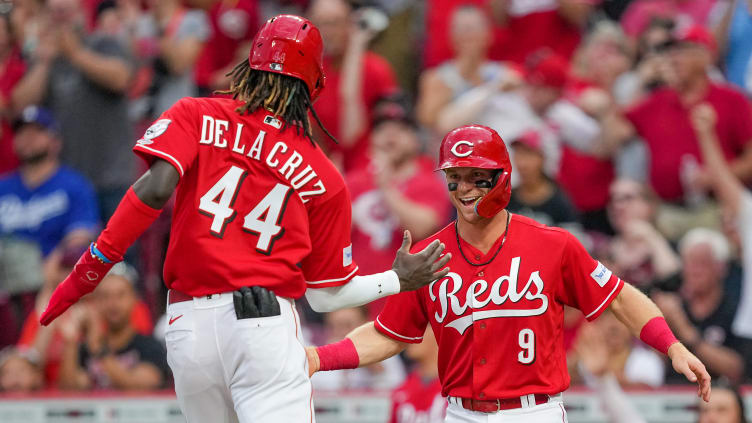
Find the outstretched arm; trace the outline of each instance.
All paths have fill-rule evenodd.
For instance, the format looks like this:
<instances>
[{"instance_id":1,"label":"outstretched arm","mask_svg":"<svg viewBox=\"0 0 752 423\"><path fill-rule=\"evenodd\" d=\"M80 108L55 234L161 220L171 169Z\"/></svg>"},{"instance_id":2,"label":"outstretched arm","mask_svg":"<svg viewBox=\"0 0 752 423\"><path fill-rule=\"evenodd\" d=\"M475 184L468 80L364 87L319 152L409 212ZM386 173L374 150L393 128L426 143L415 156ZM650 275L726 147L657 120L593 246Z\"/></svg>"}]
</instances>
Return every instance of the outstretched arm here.
<instances>
[{"instance_id":1,"label":"outstretched arm","mask_svg":"<svg viewBox=\"0 0 752 423\"><path fill-rule=\"evenodd\" d=\"M161 209L169 199L179 179L178 171L169 163L160 159L156 159L149 170L137 181L122 200L102 233L77 262L72 272L53 292L46 310L40 317L41 324L46 326L82 297L95 289L98 284L114 265L121 260L126 251L135 241L153 222L161 214Z\"/></svg>"},{"instance_id":2,"label":"outstretched arm","mask_svg":"<svg viewBox=\"0 0 752 423\"><path fill-rule=\"evenodd\" d=\"M376 330L373 321L355 329L342 341L320 347L307 347L306 351L309 365L309 376L318 371L325 371L361 367L382 361L399 353L406 348L407 344L396 341L381 334Z\"/></svg>"},{"instance_id":3,"label":"outstretched arm","mask_svg":"<svg viewBox=\"0 0 752 423\"><path fill-rule=\"evenodd\" d=\"M715 111L709 104L702 103L694 107L691 112L691 119L702 154L703 161L713 189L720 202L736 215L738 213L744 188L742 184L733 173L722 152L715 130L717 118Z\"/></svg>"},{"instance_id":4,"label":"outstretched arm","mask_svg":"<svg viewBox=\"0 0 752 423\"><path fill-rule=\"evenodd\" d=\"M624 287L609 307L619 320L627 326L633 334L652 347L666 355L671 359L673 368L679 373L683 374L689 381L698 383L698 394L708 403L710 396L710 376L702 362L675 338L657 306L645 295L629 284L625 283Z\"/></svg>"},{"instance_id":5,"label":"outstretched arm","mask_svg":"<svg viewBox=\"0 0 752 423\"><path fill-rule=\"evenodd\" d=\"M402 244L396 255L392 270L376 274L353 277L346 285L324 288L307 289L305 296L313 310L317 312L328 312L343 308L356 307L386 296L401 292L414 290L443 277L449 272L449 268L444 267L451 258L450 252L441 257L445 245L436 239L423 250L414 254L409 253L412 242L410 232L405 230Z\"/></svg>"}]
</instances>

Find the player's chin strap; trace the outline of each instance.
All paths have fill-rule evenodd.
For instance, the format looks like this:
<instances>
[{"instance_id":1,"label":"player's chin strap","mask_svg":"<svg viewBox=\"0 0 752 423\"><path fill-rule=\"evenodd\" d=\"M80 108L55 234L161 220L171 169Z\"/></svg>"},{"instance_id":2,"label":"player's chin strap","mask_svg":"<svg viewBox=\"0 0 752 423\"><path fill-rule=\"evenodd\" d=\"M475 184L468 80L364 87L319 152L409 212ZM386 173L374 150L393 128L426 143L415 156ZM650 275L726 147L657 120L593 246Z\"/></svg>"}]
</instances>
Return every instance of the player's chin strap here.
<instances>
[{"instance_id":1,"label":"player's chin strap","mask_svg":"<svg viewBox=\"0 0 752 423\"><path fill-rule=\"evenodd\" d=\"M479 216L486 218L492 218L501 211L508 205L510 199L511 193L510 185L511 181L510 175L508 171L502 169L497 172L492 181L478 181L492 184L485 188L492 187L488 193L476 201L474 209Z\"/></svg>"}]
</instances>

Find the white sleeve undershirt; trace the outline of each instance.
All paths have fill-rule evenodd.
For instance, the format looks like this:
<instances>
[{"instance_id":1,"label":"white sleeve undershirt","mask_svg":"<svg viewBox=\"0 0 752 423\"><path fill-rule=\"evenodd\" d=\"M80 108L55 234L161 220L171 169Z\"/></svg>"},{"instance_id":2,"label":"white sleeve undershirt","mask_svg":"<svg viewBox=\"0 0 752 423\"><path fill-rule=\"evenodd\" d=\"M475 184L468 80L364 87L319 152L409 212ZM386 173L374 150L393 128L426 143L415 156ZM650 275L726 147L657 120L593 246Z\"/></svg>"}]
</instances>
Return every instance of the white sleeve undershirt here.
<instances>
[{"instance_id":1,"label":"white sleeve undershirt","mask_svg":"<svg viewBox=\"0 0 752 423\"><path fill-rule=\"evenodd\" d=\"M369 275L354 276L348 283L341 286L324 288L307 289L305 296L313 310L320 313L333 311L338 309L356 307L373 301L380 298L400 292L400 285L398 276L392 269L386 272Z\"/></svg>"}]
</instances>

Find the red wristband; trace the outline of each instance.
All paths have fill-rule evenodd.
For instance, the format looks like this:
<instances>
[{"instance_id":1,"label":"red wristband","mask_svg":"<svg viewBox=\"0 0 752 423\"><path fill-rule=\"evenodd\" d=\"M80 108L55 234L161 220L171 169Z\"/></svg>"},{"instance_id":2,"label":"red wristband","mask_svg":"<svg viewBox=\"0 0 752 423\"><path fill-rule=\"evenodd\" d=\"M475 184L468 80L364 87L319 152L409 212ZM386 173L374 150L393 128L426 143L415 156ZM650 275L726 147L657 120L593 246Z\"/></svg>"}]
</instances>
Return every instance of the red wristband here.
<instances>
[{"instance_id":1,"label":"red wristband","mask_svg":"<svg viewBox=\"0 0 752 423\"><path fill-rule=\"evenodd\" d=\"M150 225L154 222L162 210L152 208L139 199L132 187L129 189L113 214L104 230L96 241L96 247L109 259L116 262L121 260L126 251Z\"/></svg>"},{"instance_id":2,"label":"red wristband","mask_svg":"<svg viewBox=\"0 0 752 423\"><path fill-rule=\"evenodd\" d=\"M667 324L663 317L657 316L646 323L641 330L640 334L640 338L644 343L665 354L667 354L669 347L678 341Z\"/></svg>"},{"instance_id":3,"label":"red wristband","mask_svg":"<svg viewBox=\"0 0 752 423\"><path fill-rule=\"evenodd\" d=\"M352 341L348 338L344 338L343 340L335 343L322 346L316 348L319 357L320 367L319 371L325 371L345 369L353 369L358 367L360 360L356 349Z\"/></svg>"}]
</instances>

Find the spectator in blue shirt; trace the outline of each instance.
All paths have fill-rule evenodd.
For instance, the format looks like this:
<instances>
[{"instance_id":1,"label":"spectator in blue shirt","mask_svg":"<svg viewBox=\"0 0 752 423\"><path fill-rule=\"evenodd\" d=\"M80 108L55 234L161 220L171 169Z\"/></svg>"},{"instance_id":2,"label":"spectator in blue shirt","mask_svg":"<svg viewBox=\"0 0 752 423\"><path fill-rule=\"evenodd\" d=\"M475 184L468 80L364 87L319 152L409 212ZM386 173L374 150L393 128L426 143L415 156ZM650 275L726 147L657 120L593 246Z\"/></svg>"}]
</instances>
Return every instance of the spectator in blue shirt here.
<instances>
[{"instance_id":1,"label":"spectator in blue shirt","mask_svg":"<svg viewBox=\"0 0 752 423\"><path fill-rule=\"evenodd\" d=\"M752 44L749 39L752 35L752 0L733 0L720 3L718 7L726 7L725 12L715 30L716 36L725 66L726 76L729 82L742 88L748 96L752 96Z\"/></svg>"},{"instance_id":2,"label":"spectator in blue shirt","mask_svg":"<svg viewBox=\"0 0 752 423\"><path fill-rule=\"evenodd\" d=\"M44 269L52 269L61 256L59 252L66 247L88 243L98 231L99 215L95 195L91 184L80 174L60 164L59 156L62 145L54 119L48 110L34 106L25 108L15 126L14 149L21 163L18 170L0 178L0 238L5 246L25 244L37 247ZM5 280L9 274L24 274L12 268L17 263L13 260L4 260L5 268L0 277L0 321L0 325L5 328L14 328L19 325L15 322L4 322L8 317L21 323L32 307L39 284ZM15 309L11 312L2 312L3 305ZM3 248L0 253L13 251L13 248ZM46 281L52 284L59 281Z\"/></svg>"}]
</instances>

